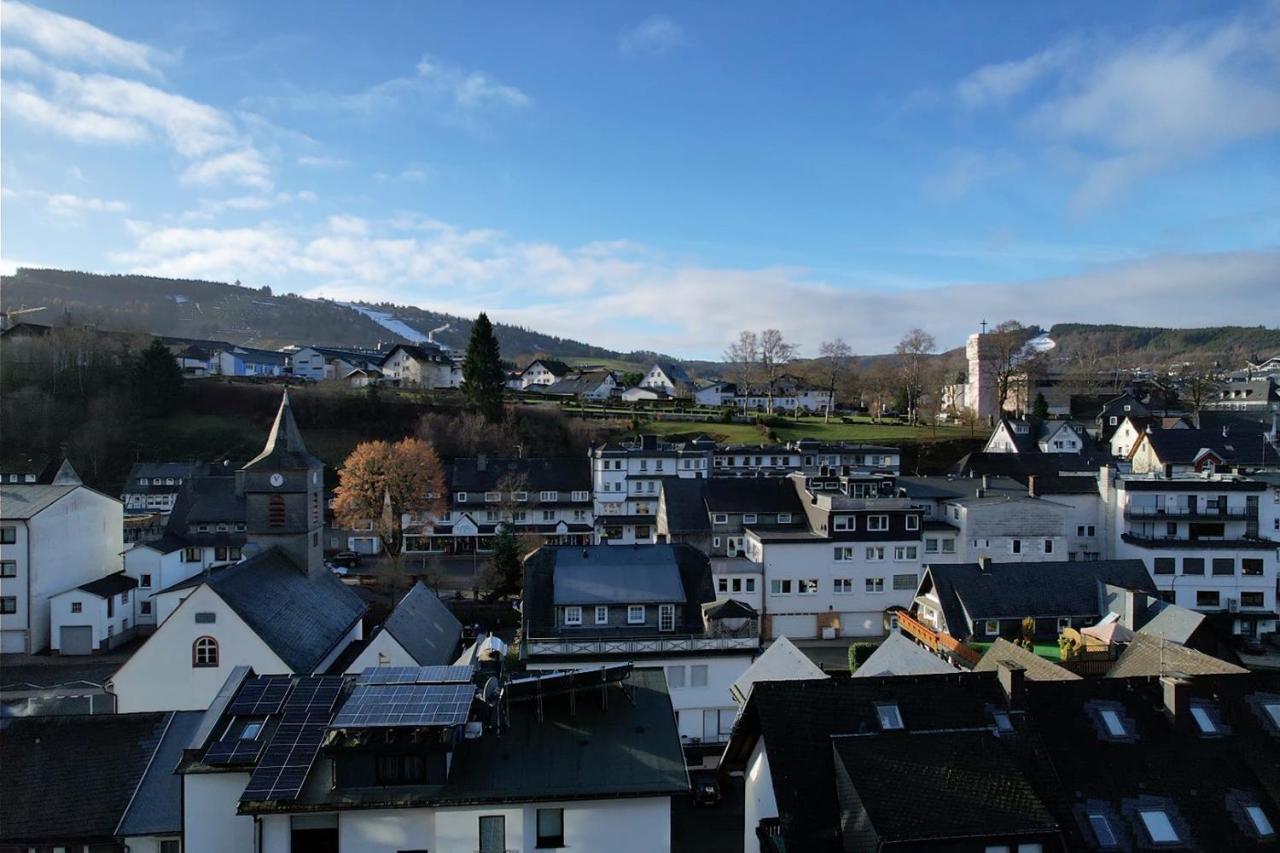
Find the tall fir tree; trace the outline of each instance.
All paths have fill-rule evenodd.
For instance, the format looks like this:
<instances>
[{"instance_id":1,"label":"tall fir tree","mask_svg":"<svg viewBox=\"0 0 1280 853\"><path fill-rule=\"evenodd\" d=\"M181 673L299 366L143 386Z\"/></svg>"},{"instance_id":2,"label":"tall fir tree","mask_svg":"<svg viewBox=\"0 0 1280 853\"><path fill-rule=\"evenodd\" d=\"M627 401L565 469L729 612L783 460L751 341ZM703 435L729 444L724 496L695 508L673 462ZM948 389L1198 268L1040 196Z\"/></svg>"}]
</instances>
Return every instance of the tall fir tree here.
<instances>
[{"instance_id":1,"label":"tall fir tree","mask_svg":"<svg viewBox=\"0 0 1280 853\"><path fill-rule=\"evenodd\" d=\"M182 389L183 375L172 353L159 339L153 339L149 347L141 351L133 364L133 375L134 389L142 412L149 417L153 417L168 414L177 403Z\"/></svg>"},{"instance_id":2,"label":"tall fir tree","mask_svg":"<svg viewBox=\"0 0 1280 853\"><path fill-rule=\"evenodd\" d=\"M505 376L501 361L500 348L491 323L486 314L482 312L474 322L462 368L463 378L461 389L469 405L480 411L489 422L497 422L503 419L503 395L505 383Z\"/></svg>"}]
</instances>

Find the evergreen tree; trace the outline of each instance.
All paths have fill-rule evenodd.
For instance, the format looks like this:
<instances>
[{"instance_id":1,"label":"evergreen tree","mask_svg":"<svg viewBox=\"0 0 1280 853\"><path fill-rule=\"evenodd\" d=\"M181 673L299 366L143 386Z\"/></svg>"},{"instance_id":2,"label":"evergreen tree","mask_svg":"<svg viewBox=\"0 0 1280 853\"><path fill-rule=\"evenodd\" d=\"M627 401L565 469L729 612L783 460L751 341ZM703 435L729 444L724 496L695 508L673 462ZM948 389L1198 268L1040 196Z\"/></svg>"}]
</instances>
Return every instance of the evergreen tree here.
<instances>
[{"instance_id":1,"label":"evergreen tree","mask_svg":"<svg viewBox=\"0 0 1280 853\"><path fill-rule=\"evenodd\" d=\"M134 387L141 410L148 416L158 416L168 413L178 401L183 380L182 372L170 350L158 339L153 339L149 347L140 353L133 366Z\"/></svg>"},{"instance_id":2,"label":"evergreen tree","mask_svg":"<svg viewBox=\"0 0 1280 853\"><path fill-rule=\"evenodd\" d=\"M505 523L500 525L494 539L487 582L495 596L518 595L522 588L520 543L511 526Z\"/></svg>"},{"instance_id":3,"label":"evergreen tree","mask_svg":"<svg viewBox=\"0 0 1280 853\"><path fill-rule=\"evenodd\" d=\"M1049 407L1046 399L1042 393L1038 393L1032 404L1031 414L1032 418L1042 421L1047 420L1049 416Z\"/></svg>"},{"instance_id":4,"label":"evergreen tree","mask_svg":"<svg viewBox=\"0 0 1280 853\"><path fill-rule=\"evenodd\" d=\"M486 314L481 313L473 325L465 357L462 366L463 378L461 389L469 406L480 411L489 422L501 422L503 415L503 397L505 378L500 355L500 348L491 323Z\"/></svg>"}]
</instances>

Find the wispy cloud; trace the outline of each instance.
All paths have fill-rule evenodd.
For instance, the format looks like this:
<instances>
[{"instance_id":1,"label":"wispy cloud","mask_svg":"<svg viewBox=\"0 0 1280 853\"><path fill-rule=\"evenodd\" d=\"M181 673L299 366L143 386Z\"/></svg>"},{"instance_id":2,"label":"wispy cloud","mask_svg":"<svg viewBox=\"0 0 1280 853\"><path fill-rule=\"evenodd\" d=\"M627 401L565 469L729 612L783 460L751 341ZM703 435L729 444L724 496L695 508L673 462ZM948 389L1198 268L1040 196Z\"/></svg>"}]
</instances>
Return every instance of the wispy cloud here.
<instances>
[{"instance_id":1,"label":"wispy cloud","mask_svg":"<svg viewBox=\"0 0 1280 853\"><path fill-rule=\"evenodd\" d=\"M431 178L431 170L425 167L415 166L406 168L397 173L391 173L379 171L373 174L373 178L380 183L423 183Z\"/></svg>"},{"instance_id":2,"label":"wispy cloud","mask_svg":"<svg viewBox=\"0 0 1280 853\"><path fill-rule=\"evenodd\" d=\"M1270 2L1222 23L1189 25L1124 42L1070 39L1027 58L982 67L960 81L955 92L960 103L972 110L1003 105L1014 111L1024 125L1052 145L1067 147L1083 161L1083 178L1071 201L1073 211L1083 214L1115 198L1136 182L1174 166L1197 160L1233 143L1274 135L1280 130L1280 6Z\"/></svg>"},{"instance_id":3,"label":"wispy cloud","mask_svg":"<svg viewBox=\"0 0 1280 853\"><path fill-rule=\"evenodd\" d=\"M85 214L96 213L122 214L128 211L128 205L124 202L116 200L108 200L66 193L54 193L38 190L15 190L7 187L2 191L6 198L25 198L41 204L45 212L51 216L60 219L75 219Z\"/></svg>"},{"instance_id":4,"label":"wispy cloud","mask_svg":"<svg viewBox=\"0 0 1280 853\"><path fill-rule=\"evenodd\" d=\"M156 74L160 65L169 60L168 54L144 44L120 38L83 21L13 0L4 0L0 5L0 13L3 17L6 37L37 47L42 53L67 62L96 67L115 67Z\"/></svg>"},{"instance_id":5,"label":"wispy cloud","mask_svg":"<svg viewBox=\"0 0 1280 853\"><path fill-rule=\"evenodd\" d=\"M675 21L664 15L653 15L636 26L621 33L618 38L618 49L623 56L664 54L686 43L686 36L683 28Z\"/></svg>"},{"instance_id":6,"label":"wispy cloud","mask_svg":"<svg viewBox=\"0 0 1280 853\"><path fill-rule=\"evenodd\" d=\"M347 160L339 157L324 155L301 155L296 158L298 165L310 168L323 169L337 169L346 167L350 163Z\"/></svg>"},{"instance_id":7,"label":"wispy cloud","mask_svg":"<svg viewBox=\"0 0 1280 853\"><path fill-rule=\"evenodd\" d=\"M953 151L946 155L940 172L929 176L925 182L924 189L927 196L937 201L947 203L960 200L981 184L1019 171L1023 166L1021 158L1011 152L1002 150L986 151L966 149Z\"/></svg>"},{"instance_id":8,"label":"wispy cloud","mask_svg":"<svg viewBox=\"0 0 1280 853\"><path fill-rule=\"evenodd\" d=\"M139 227L137 246L112 258L123 268L160 275L193 276L227 280L247 277L317 295L396 301L462 313L489 310L493 316L550 333L583 338L618 348L656 348L690 356L716 356L739 328L776 326L811 353L818 341L856 330L855 349L867 353L888 351L908 324L924 327L949 346L960 344L981 317L1044 323L1097 320L1097 305L1106 304L1110 321L1177 326L1194 317L1197 323L1234 323L1268 299L1280 267L1280 252L1259 252L1155 256L1095 264L1083 273L1063 278L1006 282L956 282L900 288L836 286L804 269L719 267L673 260L659 252L622 240L571 246L517 240L494 230L461 228L414 213L388 219L334 216L319 225L297 227L268 222L256 229L195 229ZM682 311L672 314L670 299L679 292Z\"/></svg>"}]
</instances>

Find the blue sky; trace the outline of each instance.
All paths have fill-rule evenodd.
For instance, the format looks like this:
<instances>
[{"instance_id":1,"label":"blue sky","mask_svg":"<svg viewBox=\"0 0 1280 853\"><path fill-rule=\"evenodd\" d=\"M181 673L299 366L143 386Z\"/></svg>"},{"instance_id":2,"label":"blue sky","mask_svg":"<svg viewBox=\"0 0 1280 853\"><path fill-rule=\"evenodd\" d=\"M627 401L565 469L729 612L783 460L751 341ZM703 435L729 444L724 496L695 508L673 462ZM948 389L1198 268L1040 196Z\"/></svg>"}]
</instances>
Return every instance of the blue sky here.
<instances>
[{"instance_id":1,"label":"blue sky","mask_svg":"<svg viewBox=\"0 0 1280 853\"><path fill-rule=\"evenodd\" d=\"M739 329L778 326L806 352L840 334L860 353L885 352L906 329L921 325L949 347L988 321L1280 324L1280 3L634 4L210 3L3 3L3 266L38 265L233 280L312 295L397 302L504 320L621 349L647 347L689 356L716 356Z\"/></svg>"}]
</instances>

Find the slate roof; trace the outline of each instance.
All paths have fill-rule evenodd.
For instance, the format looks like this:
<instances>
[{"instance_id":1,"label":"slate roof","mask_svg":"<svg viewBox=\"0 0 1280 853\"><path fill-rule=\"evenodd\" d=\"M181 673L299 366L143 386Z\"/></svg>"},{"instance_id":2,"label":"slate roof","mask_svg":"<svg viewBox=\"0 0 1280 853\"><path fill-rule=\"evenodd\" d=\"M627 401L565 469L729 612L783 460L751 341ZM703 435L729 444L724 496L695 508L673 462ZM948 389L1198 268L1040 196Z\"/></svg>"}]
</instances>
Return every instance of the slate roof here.
<instances>
[{"instance_id":1,"label":"slate roof","mask_svg":"<svg viewBox=\"0 0 1280 853\"><path fill-rule=\"evenodd\" d=\"M654 366L659 367L669 380L676 385L683 384L692 384L692 379L681 364L674 362L658 362Z\"/></svg>"},{"instance_id":2,"label":"slate roof","mask_svg":"<svg viewBox=\"0 0 1280 853\"><path fill-rule=\"evenodd\" d=\"M957 672L955 668L901 633L894 632L889 634L870 656L852 674L853 679L896 675L914 675L951 674Z\"/></svg>"},{"instance_id":3,"label":"slate roof","mask_svg":"<svg viewBox=\"0 0 1280 853\"><path fill-rule=\"evenodd\" d=\"M0 843L35 846L44 843L110 841L137 785L141 779L171 716L167 711L151 713L21 717L8 719L0 739L0 764L4 769L4 790L0 800Z\"/></svg>"},{"instance_id":4,"label":"slate roof","mask_svg":"<svg viewBox=\"0 0 1280 853\"><path fill-rule=\"evenodd\" d=\"M1137 633L1153 637L1164 637L1167 641L1180 644L1186 644L1205 621L1205 615L1196 611L1169 603L1138 629Z\"/></svg>"},{"instance_id":5,"label":"slate roof","mask_svg":"<svg viewBox=\"0 0 1280 853\"><path fill-rule=\"evenodd\" d=\"M244 523L246 516L244 495L237 494L235 478L229 472L225 475L196 475L187 480L177 494L167 524L167 530L178 535L186 535L188 525L204 523Z\"/></svg>"},{"instance_id":6,"label":"slate roof","mask_svg":"<svg viewBox=\"0 0 1280 853\"><path fill-rule=\"evenodd\" d=\"M316 466L324 466L322 462L308 452L293 415L287 389L283 393L279 409L265 445L263 451L243 466L245 470L258 467L270 469L304 469Z\"/></svg>"},{"instance_id":7,"label":"slate roof","mask_svg":"<svg viewBox=\"0 0 1280 853\"><path fill-rule=\"evenodd\" d=\"M765 681L786 681L824 679L830 677L787 638L782 636L772 642L768 647L732 685L730 691L739 704L744 704L750 695L754 684Z\"/></svg>"},{"instance_id":8,"label":"slate roof","mask_svg":"<svg viewBox=\"0 0 1280 853\"><path fill-rule=\"evenodd\" d=\"M455 657L462 631L461 623L433 591L418 581L396 606L382 626L421 666L449 664Z\"/></svg>"},{"instance_id":9,"label":"slate roof","mask_svg":"<svg viewBox=\"0 0 1280 853\"><path fill-rule=\"evenodd\" d=\"M1056 835L1059 825L1023 771L1029 762L1027 743L1017 738L998 737L990 730L832 738L839 769L848 778L882 845L895 842L926 842L943 838L976 838L998 836ZM841 802L843 813L854 813L849 802Z\"/></svg>"},{"instance_id":10,"label":"slate roof","mask_svg":"<svg viewBox=\"0 0 1280 853\"><path fill-rule=\"evenodd\" d=\"M701 625L701 605L715 600L709 558L687 543L628 546L542 546L524 561L523 622L526 636L555 636L560 630L555 617L555 579L559 566L582 566L586 570L600 568L612 578L628 574L643 574L651 570L666 574L666 567L674 563L683 593L676 600L684 602L683 623L687 629Z\"/></svg>"},{"instance_id":11,"label":"slate roof","mask_svg":"<svg viewBox=\"0 0 1280 853\"><path fill-rule=\"evenodd\" d=\"M224 600L249 627L295 672L312 672L367 610L364 602L328 570L309 576L279 549L270 548L255 556L206 576L198 575L191 580L205 583Z\"/></svg>"},{"instance_id":12,"label":"slate roof","mask_svg":"<svg viewBox=\"0 0 1280 853\"><path fill-rule=\"evenodd\" d=\"M149 480L171 478L185 480L194 475L196 468L195 462L137 462L131 467L122 489L122 493L137 492L159 486L161 491L173 491L180 487L178 483L170 485L151 482L146 486L139 485L139 480L145 478Z\"/></svg>"},{"instance_id":13,"label":"slate roof","mask_svg":"<svg viewBox=\"0 0 1280 853\"><path fill-rule=\"evenodd\" d=\"M398 344L386 353L385 357L381 359L379 366L384 365L398 350L402 350L416 361L440 363L449 361L448 357L440 346L426 341L419 344Z\"/></svg>"},{"instance_id":14,"label":"slate roof","mask_svg":"<svg viewBox=\"0 0 1280 853\"><path fill-rule=\"evenodd\" d=\"M786 849L823 852L840 850L838 794L832 735L880 734L876 702L896 702L907 732L890 734L907 749L905 741L919 737L921 732L992 726L991 707L1003 707L1006 700L994 673L957 673L949 675L906 676L792 681L760 681L754 684L745 707L737 719L721 768L742 770L759 736L764 738L768 751L773 786ZM910 786L910 779L898 777L897 785Z\"/></svg>"},{"instance_id":15,"label":"slate roof","mask_svg":"<svg viewBox=\"0 0 1280 853\"><path fill-rule=\"evenodd\" d=\"M712 478L707 481L706 510L715 513L791 513L797 522L803 521L804 510L794 484L789 477L762 477L758 478Z\"/></svg>"},{"instance_id":16,"label":"slate roof","mask_svg":"<svg viewBox=\"0 0 1280 853\"><path fill-rule=\"evenodd\" d=\"M1100 616L1105 612L1100 585L1109 583L1122 587L1156 594L1156 588L1142 561L1136 560L1064 561L990 563L985 571L976 563L950 564L928 564L921 590L931 581L945 618L947 630L952 636L963 639L971 634L970 619L975 623L984 619L1037 617Z\"/></svg>"},{"instance_id":17,"label":"slate roof","mask_svg":"<svg viewBox=\"0 0 1280 853\"><path fill-rule=\"evenodd\" d=\"M525 369L522 373L526 372L536 365L540 365L555 376L562 377L572 372L572 368L569 365L562 361L551 359L534 359Z\"/></svg>"},{"instance_id":18,"label":"slate roof","mask_svg":"<svg viewBox=\"0 0 1280 853\"><path fill-rule=\"evenodd\" d=\"M1175 430L1153 430L1144 434L1144 438L1135 443L1131 457L1144 441L1148 442L1161 462L1167 464L1191 464L1202 449L1209 449L1228 464L1280 466L1280 455L1272 444L1263 441L1258 435L1223 436L1221 430L1195 429L1179 429Z\"/></svg>"},{"instance_id":19,"label":"slate roof","mask_svg":"<svg viewBox=\"0 0 1280 853\"><path fill-rule=\"evenodd\" d=\"M1003 638L997 638L973 668L975 672L996 672L1001 662L1012 662L1022 667L1026 680L1041 681L1068 681L1079 680L1080 676L1038 655Z\"/></svg>"},{"instance_id":20,"label":"slate roof","mask_svg":"<svg viewBox=\"0 0 1280 853\"><path fill-rule=\"evenodd\" d=\"M29 520L80 486L72 485L14 484L2 484L0 488L0 518L7 520Z\"/></svg>"},{"instance_id":21,"label":"slate roof","mask_svg":"<svg viewBox=\"0 0 1280 853\"><path fill-rule=\"evenodd\" d=\"M1025 485L1029 476L1046 477L1057 477L1065 473L1078 474L1096 473L1104 465L1114 461L1109 453L1087 447L1083 453L997 453L975 452L966 454L951 469L949 473L962 477L994 476L1007 477Z\"/></svg>"},{"instance_id":22,"label":"slate roof","mask_svg":"<svg viewBox=\"0 0 1280 853\"><path fill-rule=\"evenodd\" d=\"M1106 674L1106 678L1120 678L1130 676L1156 676L1176 673L1190 675L1213 674L1235 674L1246 673L1246 669L1168 640L1162 641L1159 637L1139 632Z\"/></svg>"},{"instance_id":23,"label":"slate roof","mask_svg":"<svg viewBox=\"0 0 1280 853\"><path fill-rule=\"evenodd\" d=\"M506 477L525 477L531 500L536 501L541 490L563 492L559 500L568 501L572 491L590 491L592 487L590 464L586 457L545 457L541 458L487 458L482 461L477 458L456 458L450 469L450 488L452 492L481 492L498 490L498 484ZM476 502L469 496L468 504Z\"/></svg>"},{"instance_id":24,"label":"slate roof","mask_svg":"<svg viewBox=\"0 0 1280 853\"><path fill-rule=\"evenodd\" d=\"M107 598L135 588L139 585L137 579L126 575L122 570L80 585L78 589L101 598Z\"/></svg>"},{"instance_id":25,"label":"slate roof","mask_svg":"<svg viewBox=\"0 0 1280 853\"><path fill-rule=\"evenodd\" d=\"M740 601L733 599L729 599L705 608L704 615L709 619L750 618L756 618L759 614L754 608Z\"/></svg>"},{"instance_id":26,"label":"slate roof","mask_svg":"<svg viewBox=\"0 0 1280 853\"><path fill-rule=\"evenodd\" d=\"M681 602L684 598L684 590L675 560L669 557L659 562L609 561L606 555L595 554L593 560L569 561L558 558L553 583L553 604L558 605L582 605Z\"/></svg>"},{"instance_id":27,"label":"slate roof","mask_svg":"<svg viewBox=\"0 0 1280 853\"><path fill-rule=\"evenodd\" d=\"M606 370L591 370L568 375L549 386L538 389L542 393L550 395L569 395L573 396L595 392L613 372Z\"/></svg>"},{"instance_id":28,"label":"slate roof","mask_svg":"<svg viewBox=\"0 0 1280 853\"><path fill-rule=\"evenodd\" d=\"M182 798L182 778L174 772L182 758L183 751L189 744L201 721L204 711L179 711L172 714L159 744L116 830L116 836L133 836L182 833L183 829Z\"/></svg>"},{"instance_id":29,"label":"slate roof","mask_svg":"<svg viewBox=\"0 0 1280 853\"><path fill-rule=\"evenodd\" d=\"M660 504L665 515L668 533L676 535L704 535L710 533L711 527L706 502L707 485L712 481L705 478L689 478L667 477L662 479Z\"/></svg>"}]
</instances>

